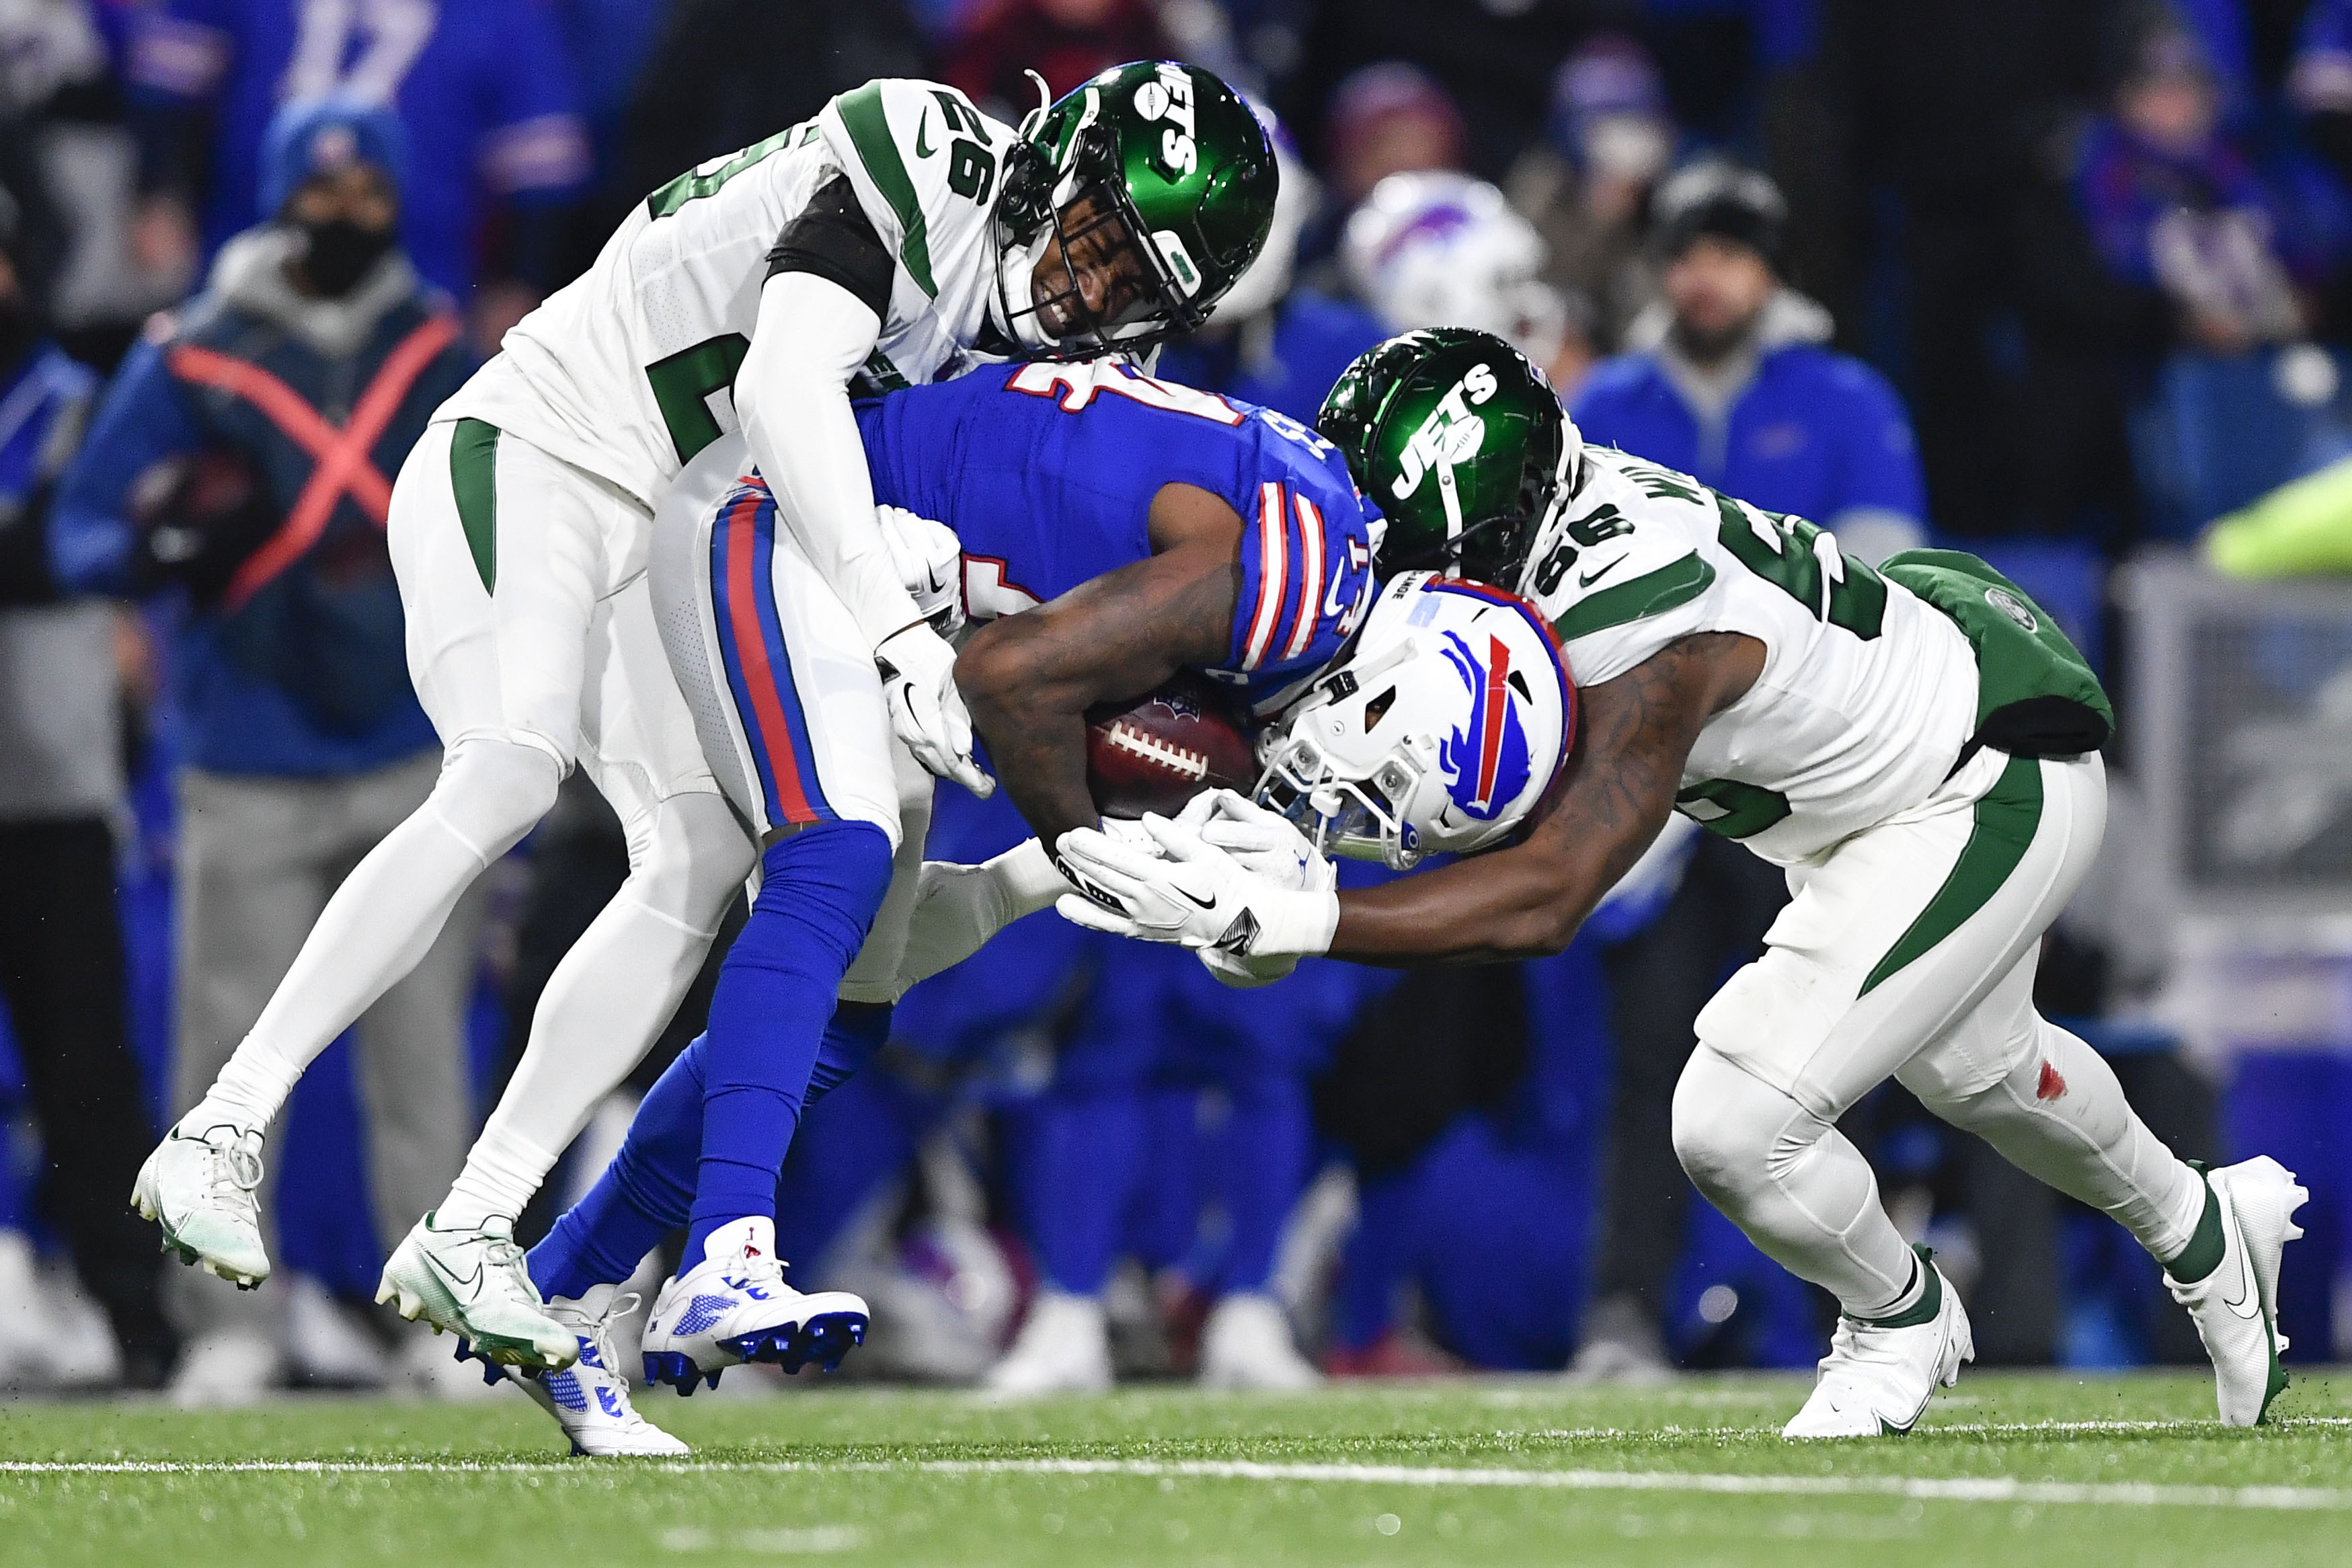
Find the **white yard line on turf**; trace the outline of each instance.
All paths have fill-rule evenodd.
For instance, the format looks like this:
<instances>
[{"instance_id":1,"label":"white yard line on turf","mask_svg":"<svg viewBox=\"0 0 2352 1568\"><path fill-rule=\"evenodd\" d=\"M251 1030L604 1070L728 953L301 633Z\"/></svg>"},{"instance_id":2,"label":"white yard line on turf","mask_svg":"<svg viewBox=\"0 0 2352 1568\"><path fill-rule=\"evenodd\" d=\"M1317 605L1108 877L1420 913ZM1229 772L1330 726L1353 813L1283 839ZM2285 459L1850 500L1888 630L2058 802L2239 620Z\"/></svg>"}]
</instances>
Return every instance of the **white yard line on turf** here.
<instances>
[{"instance_id":1,"label":"white yard line on turf","mask_svg":"<svg viewBox=\"0 0 2352 1568\"><path fill-rule=\"evenodd\" d=\"M1166 1479L1233 1479L1270 1482L1807 1496L1878 1496L1953 1502L2229 1508L2273 1510L2352 1510L2352 1489L2029 1481L2010 1478L1803 1477L1705 1473L1211 1461L1003 1459L890 1462L656 1462L627 1467L630 1470L683 1474L920 1474L973 1476L1098 1476ZM0 1461L0 1475L554 1474L610 1479L615 1470L572 1462L289 1461L204 1462L153 1461Z\"/></svg>"}]
</instances>

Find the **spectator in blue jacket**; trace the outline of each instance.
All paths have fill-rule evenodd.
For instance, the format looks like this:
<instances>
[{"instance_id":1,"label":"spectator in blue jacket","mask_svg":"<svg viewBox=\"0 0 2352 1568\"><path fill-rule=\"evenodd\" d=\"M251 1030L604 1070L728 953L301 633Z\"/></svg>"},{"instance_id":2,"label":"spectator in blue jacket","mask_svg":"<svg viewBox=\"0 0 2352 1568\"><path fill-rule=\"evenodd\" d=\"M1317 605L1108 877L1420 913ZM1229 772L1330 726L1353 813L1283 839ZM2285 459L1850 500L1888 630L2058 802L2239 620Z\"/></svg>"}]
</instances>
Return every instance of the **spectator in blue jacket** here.
<instances>
[{"instance_id":1,"label":"spectator in blue jacket","mask_svg":"<svg viewBox=\"0 0 2352 1568\"><path fill-rule=\"evenodd\" d=\"M384 536L391 479L434 411L473 370L457 320L394 243L405 140L394 114L343 100L289 105L270 127L260 186L270 221L224 246L206 290L175 319L159 318L106 394L89 440L65 478L51 524L52 556L68 588L133 595L177 585L190 601L171 661L184 739L176 904L177 1039L175 1113L194 1102L258 1016L327 899L353 864L425 799L439 769L439 746L407 679L402 610ZM397 1236L446 1188L472 1124L463 1073L461 1008L470 988L478 909L462 906L431 953L361 1020L358 1078L370 1122L369 1156L378 1237ZM188 1346L173 1386L189 1402L240 1400L275 1383L285 1365L270 1309L281 1282L247 1298L211 1279L182 1275ZM447 1363L418 1348L410 1366L421 1376Z\"/></svg>"},{"instance_id":2,"label":"spectator in blue jacket","mask_svg":"<svg viewBox=\"0 0 2352 1568\"><path fill-rule=\"evenodd\" d=\"M404 193L402 239L420 273L467 308L485 353L549 289L558 285L566 209L588 179L592 155L571 61L550 7L540 0L467 0L463 5L398 0L330 5L319 0L157 0L134 26L128 71L142 144L141 248L150 263L194 242L194 223L206 256L252 223L266 130L280 103L337 95L391 109L406 128L415 174ZM488 258L477 252L487 232L503 238L505 255Z\"/></svg>"},{"instance_id":3,"label":"spectator in blue jacket","mask_svg":"<svg viewBox=\"0 0 2352 1568\"><path fill-rule=\"evenodd\" d=\"M1826 347L1832 325L1823 308L1786 286L1780 275L1786 205L1766 176L1723 163L1704 162L1682 170L1660 187L1654 221L1662 261L1662 298L1628 329L1629 352L1598 366L1574 404L1573 416L1587 439L1622 447L1772 510L1799 514L1839 534L1841 546L1870 562L1919 542L1926 514L1924 483L1908 419L1897 394L1874 369Z\"/></svg>"},{"instance_id":4,"label":"spectator in blue jacket","mask_svg":"<svg viewBox=\"0 0 2352 1568\"><path fill-rule=\"evenodd\" d=\"M1574 404L1574 416L1587 438L1628 449L1769 510L1800 514L1833 531L1845 552L1873 563L1922 540L1925 487L1910 426L1898 395L1872 368L1826 347L1832 325L1824 309L1785 286L1780 275L1786 211L1778 190L1761 174L1710 161L1688 166L1660 186L1653 216L1664 296L1628 329L1629 352L1597 367ZM1670 1110L1675 1081L1695 1045L1695 1018L1727 967L1753 957L1787 896L1780 873L1729 842L1683 826L1680 863L1654 880L1649 920L1635 921L1602 951L1617 1065L1591 1292L1570 1374L1583 1381L1652 1382L1671 1367L1664 1310L1691 1205L1670 1144Z\"/></svg>"},{"instance_id":5,"label":"spectator in blue jacket","mask_svg":"<svg viewBox=\"0 0 2352 1568\"><path fill-rule=\"evenodd\" d=\"M116 896L114 818L124 807L113 607L60 592L50 572L43 536L59 476L73 455L96 391L95 377L47 338L41 312L17 266L22 242L18 201L0 184L0 983L28 1105L43 1134L39 1183L47 1216L70 1246L80 1278L108 1313L119 1344L122 1381L136 1387L161 1384L176 1348L160 1304L156 1252L121 1200L152 1135L129 1042L126 960ZM0 1173L0 1382L53 1372L57 1336L47 1328L15 1204L16 1171Z\"/></svg>"}]
</instances>

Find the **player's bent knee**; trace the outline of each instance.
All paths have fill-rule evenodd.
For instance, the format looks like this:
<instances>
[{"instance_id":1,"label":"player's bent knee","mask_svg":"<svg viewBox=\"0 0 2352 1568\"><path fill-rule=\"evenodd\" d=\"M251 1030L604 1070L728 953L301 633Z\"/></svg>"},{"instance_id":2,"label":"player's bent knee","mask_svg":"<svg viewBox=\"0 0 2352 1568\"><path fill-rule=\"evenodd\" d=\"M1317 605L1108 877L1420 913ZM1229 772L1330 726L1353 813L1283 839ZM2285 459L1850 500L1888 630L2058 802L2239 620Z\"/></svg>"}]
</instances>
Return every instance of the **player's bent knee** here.
<instances>
[{"instance_id":1,"label":"player's bent knee","mask_svg":"<svg viewBox=\"0 0 2352 1568\"><path fill-rule=\"evenodd\" d=\"M553 807L563 770L554 756L539 747L497 738L478 737L463 741L449 752L428 803L440 818L486 862L508 852Z\"/></svg>"},{"instance_id":2,"label":"player's bent knee","mask_svg":"<svg viewBox=\"0 0 2352 1568\"><path fill-rule=\"evenodd\" d=\"M1785 1094L1767 1085L1704 1044L1692 1056L1677 1083L1672 1108L1672 1138L1676 1155L1691 1180L1711 1197L1745 1191L1763 1180L1780 1151L1778 1144L1797 1104Z\"/></svg>"},{"instance_id":3,"label":"player's bent knee","mask_svg":"<svg viewBox=\"0 0 2352 1568\"><path fill-rule=\"evenodd\" d=\"M727 903L758 861L756 844L721 795L692 792L658 801L628 832L632 865L627 886L638 901L699 930L715 929Z\"/></svg>"}]
</instances>

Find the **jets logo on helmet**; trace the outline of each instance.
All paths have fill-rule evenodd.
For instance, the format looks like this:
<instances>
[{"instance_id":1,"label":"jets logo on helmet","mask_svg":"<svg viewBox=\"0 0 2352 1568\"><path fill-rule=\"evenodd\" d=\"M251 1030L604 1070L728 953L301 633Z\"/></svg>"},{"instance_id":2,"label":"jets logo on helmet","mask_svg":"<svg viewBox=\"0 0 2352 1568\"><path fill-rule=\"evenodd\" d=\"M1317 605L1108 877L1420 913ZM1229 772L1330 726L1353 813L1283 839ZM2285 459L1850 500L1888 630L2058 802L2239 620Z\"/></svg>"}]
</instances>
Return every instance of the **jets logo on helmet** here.
<instances>
[{"instance_id":1,"label":"jets logo on helmet","mask_svg":"<svg viewBox=\"0 0 2352 1568\"><path fill-rule=\"evenodd\" d=\"M1539 369L1496 336L1466 329L1440 327L1405 333L1369 351L1344 372L1318 415L1318 429L1341 450L1358 488L1377 500L1387 524L1378 563L1383 571L1432 570L1507 585L1517 584L1537 533L1570 500L1580 476L1582 441Z\"/></svg>"},{"instance_id":2,"label":"jets logo on helmet","mask_svg":"<svg viewBox=\"0 0 2352 1568\"><path fill-rule=\"evenodd\" d=\"M999 306L1004 326L1034 359L1085 359L1108 353L1138 353L1174 333L1195 330L1261 251L1271 226L1279 175L1267 135L1247 106L1213 73L1171 60L1117 66L1030 115L1003 161L994 219L999 259ZM1119 259L1116 291L1088 299L1069 257L1075 243L1100 232ZM1058 242L1066 278L1041 286L1038 268Z\"/></svg>"},{"instance_id":3,"label":"jets logo on helmet","mask_svg":"<svg viewBox=\"0 0 2352 1568\"><path fill-rule=\"evenodd\" d=\"M1471 405L1486 404L1497 388L1491 366L1481 362L1452 387L1431 411L1400 453L1400 471L1390 490L1396 500L1409 500L1432 470L1437 474L1440 500L1445 514L1449 540L1458 539L1463 530L1462 509L1454 469L1478 456L1486 433L1484 419L1469 411Z\"/></svg>"},{"instance_id":4,"label":"jets logo on helmet","mask_svg":"<svg viewBox=\"0 0 2352 1568\"><path fill-rule=\"evenodd\" d=\"M1486 656L1482 661L1461 634L1448 629L1441 651L1463 682L1471 702L1465 724L1454 728L1439 754L1450 776L1449 796L1466 816L1487 822L1525 790L1530 770L1529 751L1525 727L1512 698L1510 647L1501 637L1488 635Z\"/></svg>"}]
</instances>

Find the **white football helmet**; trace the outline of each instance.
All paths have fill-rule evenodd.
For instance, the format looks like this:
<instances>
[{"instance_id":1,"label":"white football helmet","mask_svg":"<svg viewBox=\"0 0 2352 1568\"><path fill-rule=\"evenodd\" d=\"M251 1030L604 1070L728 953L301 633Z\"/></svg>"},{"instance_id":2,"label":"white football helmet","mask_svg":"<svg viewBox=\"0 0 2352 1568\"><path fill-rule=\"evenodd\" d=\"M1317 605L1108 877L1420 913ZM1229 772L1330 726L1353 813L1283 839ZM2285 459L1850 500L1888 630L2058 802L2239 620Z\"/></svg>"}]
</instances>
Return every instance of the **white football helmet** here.
<instances>
[{"instance_id":1,"label":"white football helmet","mask_svg":"<svg viewBox=\"0 0 2352 1568\"><path fill-rule=\"evenodd\" d=\"M1540 366L1557 359L1566 340L1570 315L1561 294L1537 277L1546 255L1542 239L1493 184L1456 173L1423 171L1392 174L1381 180L1347 221L1340 251L1343 268L1360 298L1396 332L1435 327L1465 327L1494 332Z\"/></svg>"},{"instance_id":2,"label":"white football helmet","mask_svg":"<svg viewBox=\"0 0 2352 1568\"><path fill-rule=\"evenodd\" d=\"M1521 823L1548 790L1566 756L1574 731L1575 690L1550 626L1528 601L1487 584L1423 572L1400 574L1384 588L1346 662L1325 674L1261 743L1264 768L1255 798L1296 823L1320 852L1382 861L1402 871L1431 853L1469 853L1496 844Z\"/></svg>"}]
</instances>

